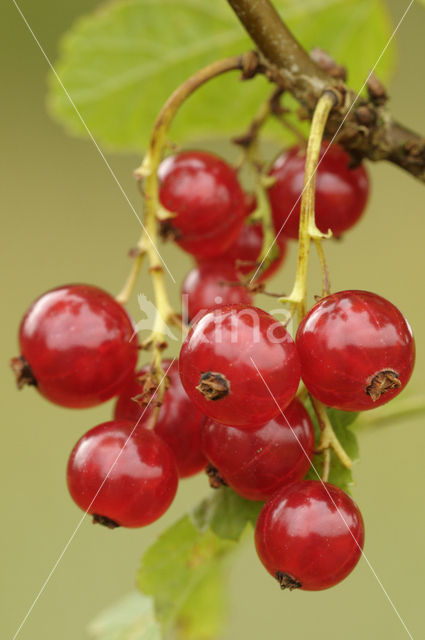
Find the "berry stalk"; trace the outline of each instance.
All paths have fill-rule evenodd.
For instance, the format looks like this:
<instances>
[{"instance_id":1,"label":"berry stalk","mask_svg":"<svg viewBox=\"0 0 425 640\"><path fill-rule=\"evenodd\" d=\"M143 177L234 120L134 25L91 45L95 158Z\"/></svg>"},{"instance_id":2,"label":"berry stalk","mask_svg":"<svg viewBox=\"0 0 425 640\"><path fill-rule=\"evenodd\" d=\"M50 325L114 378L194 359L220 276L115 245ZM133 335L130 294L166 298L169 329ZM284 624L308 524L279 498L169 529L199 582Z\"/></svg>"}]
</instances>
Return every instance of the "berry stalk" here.
<instances>
[{"instance_id":1,"label":"berry stalk","mask_svg":"<svg viewBox=\"0 0 425 640\"><path fill-rule=\"evenodd\" d=\"M321 233L315 223L315 196L316 176L322 139L329 114L336 103L336 97L331 91L327 91L319 98L313 117L307 148L303 190L301 200L298 258L296 276L293 289L289 297L280 300L290 304L292 313L297 311L300 322L306 313L307 278L310 247L312 238L319 249L324 283L328 282L327 268L325 266L323 253L320 244L320 239L327 236ZM328 284L324 284L324 289L328 289Z\"/></svg>"},{"instance_id":2,"label":"berry stalk","mask_svg":"<svg viewBox=\"0 0 425 640\"><path fill-rule=\"evenodd\" d=\"M352 467L352 461L340 443L334 431L331 423L327 414L325 405L315 398L314 396L310 395L311 401L317 417L322 432L320 442L317 451L324 453L324 459L322 480L326 482L329 474L330 462L329 450L333 449L338 458L344 466L349 469Z\"/></svg>"},{"instance_id":3,"label":"berry stalk","mask_svg":"<svg viewBox=\"0 0 425 640\"><path fill-rule=\"evenodd\" d=\"M145 179L144 188L142 192L144 200L144 219L145 227L138 244L132 269L122 290L117 296L117 300L123 304L127 303L134 288L145 254L148 254L151 273L162 267L156 248L158 234L156 220L170 218L173 214L162 207L159 201L157 171L164 152L168 144L168 131L178 110L187 98L198 88L211 79L228 71L240 69L244 71L244 76L248 77L256 72L257 61L256 54L250 52L240 56L230 57L213 63L195 73L173 92L161 109L158 115L152 132L148 150L140 167L134 173L139 182ZM164 299L163 295L158 291L160 297Z\"/></svg>"},{"instance_id":4,"label":"berry stalk","mask_svg":"<svg viewBox=\"0 0 425 640\"><path fill-rule=\"evenodd\" d=\"M250 218L261 221L263 233L263 242L260 254L258 258L258 265L250 277L249 285L253 284L258 277L265 271L276 256L278 249L276 242L276 234L272 218L270 204L267 195L267 189L273 179L264 172L264 163L259 159L258 148L258 140L261 130L271 115L278 117L281 113L280 100L283 91L282 87L277 87L260 107L252 121L246 133L233 139L234 143L240 145L243 149L240 160L235 164L238 171L245 165L253 169L257 206Z\"/></svg>"},{"instance_id":5,"label":"berry stalk","mask_svg":"<svg viewBox=\"0 0 425 640\"><path fill-rule=\"evenodd\" d=\"M315 221L315 199L316 177L322 140L328 117L336 102L336 97L332 91L326 91L319 99L314 113L307 147L303 190L301 199L298 256L296 276L294 286L290 296L281 300L290 304L292 314L297 313L300 322L306 313L307 278L311 242L313 239L318 252L322 275L322 296L330 295L329 275L321 240L328 235L321 232L317 227ZM330 449L334 450L341 463L347 468L352 467L352 462L340 443L334 431L327 415L325 406L311 395L312 402L322 433L318 451L323 451L323 482L328 479L330 467Z\"/></svg>"},{"instance_id":6,"label":"berry stalk","mask_svg":"<svg viewBox=\"0 0 425 640\"><path fill-rule=\"evenodd\" d=\"M145 253L147 255L154 292L155 303L157 311L152 332L142 345L145 349L152 348L151 375L157 383L154 416L150 423L153 429L161 406L166 388L166 379L162 366L162 352L166 347L164 325L168 323L182 327L182 322L170 303L164 280L164 269L157 249L158 235L158 220L170 218L174 215L160 204L159 193L158 169L168 142L168 131L179 109L188 97L197 89L211 79L232 70L242 70L245 78L252 77L257 72L258 60L256 54L251 52L217 61L195 73L173 92L160 110L153 128L148 149L141 166L135 172L143 196L144 210L144 229L138 244L138 251L128 280L118 298L119 302L127 302L135 285Z\"/></svg>"},{"instance_id":7,"label":"berry stalk","mask_svg":"<svg viewBox=\"0 0 425 640\"><path fill-rule=\"evenodd\" d=\"M154 125L148 149L142 164L134 173L139 180L144 179L143 189L145 230L138 246L145 246L150 266L149 270L151 275L154 289L155 303L158 311L152 333L147 343L153 345L154 353L153 364L156 370L161 371L161 346L164 340L164 335L162 330L163 322L176 324L177 317L169 301L163 277L163 267L158 254L154 246L158 238L158 219L171 218L172 214L163 208L159 201L158 188L158 168L168 143L168 131L179 109L188 97L197 89L211 79L232 70L243 70L248 63L249 53L244 56L236 56L217 61L195 73L173 92L160 111Z\"/></svg>"},{"instance_id":8,"label":"berry stalk","mask_svg":"<svg viewBox=\"0 0 425 640\"><path fill-rule=\"evenodd\" d=\"M116 297L115 300L124 306L128 303L132 293L138 277L146 252L145 250L140 247L136 248L136 255L134 259L132 267L125 284L120 292Z\"/></svg>"}]
</instances>

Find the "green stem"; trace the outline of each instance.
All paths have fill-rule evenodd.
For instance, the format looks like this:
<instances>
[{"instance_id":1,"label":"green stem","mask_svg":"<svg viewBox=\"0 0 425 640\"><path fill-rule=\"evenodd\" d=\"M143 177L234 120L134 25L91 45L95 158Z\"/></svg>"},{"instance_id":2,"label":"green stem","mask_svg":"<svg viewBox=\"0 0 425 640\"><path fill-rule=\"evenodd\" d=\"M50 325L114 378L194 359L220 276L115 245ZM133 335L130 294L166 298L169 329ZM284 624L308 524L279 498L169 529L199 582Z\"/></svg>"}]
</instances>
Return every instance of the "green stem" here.
<instances>
[{"instance_id":1,"label":"green stem","mask_svg":"<svg viewBox=\"0 0 425 640\"><path fill-rule=\"evenodd\" d=\"M145 254L145 250L139 249L138 253L134 259L132 267L125 284L120 292L116 297L117 302L123 305L127 304L130 298L137 280L143 261Z\"/></svg>"},{"instance_id":2,"label":"green stem","mask_svg":"<svg viewBox=\"0 0 425 640\"><path fill-rule=\"evenodd\" d=\"M321 479L323 482L327 482L329 478L330 469L331 463L331 448L327 448L323 450L323 463Z\"/></svg>"},{"instance_id":3,"label":"green stem","mask_svg":"<svg viewBox=\"0 0 425 640\"><path fill-rule=\"evenodd\" d=\"M263 232L263 240L261 252L258 259L258 265L252 272L249 282L250 286L268 266L274 257L275 243L275 233L267 191L270 186L270 181L275 181L264 173L264 164L259 157L258 148L258 138L262 128L270 116L275 114L283 91L282 87L277 87L262 105L250 125L246 133L233 139L233 142L242 146L243 150L240 158L236 165L238 170L246 165L253 170L257 203L256 209L250 217L251 220L261 221Z\"/></svg>"},{"instance_id":4,"label":"green stem","mask_svg":"<svg viewBox=\"0 0 425 640\"><path fill-rule=\"evenodd\" d=\"M163 278L163 268L159 255L155 248L158 238L158 215L162 216L158 193L158 169L168 142L168 131L180 107L193 92L212 78L232 70L243 70L248 63L247 56L231 57L223 60L217 61L195 73L173 92L160 111L154 125L147 153L141 166L135 173L139 179L144 179L144 219L145 229L140 240L140 244L145 246L149 262L154 291L157 314L152 334L149 340L155 351L159 342L163 343L164 337L161 327L163 322L176 322L176 316L169 302ZM157 353L153 358L159 362L161 357Z\"/></svg>"},{"instance_id":5,"label":"green stem","mask_svg":"<svg viewBox=\"0 0 425 640\"><path fill-rule=\"evenodd\" d=\"M322 279L322 297L330 295L331 291L329 272L325 255L322 243L320 238L315 237L314 240L318 255L321 269Z\"/></svg>"},{"instance_id":6,"label":"green stem","mask_svg":"<svg viewBox=\"0 0 425 640\"><path fill-rule=\"evenodd\" d=\"M325 451L332 448L344 467L350 469L352 466L352 461L340 443L334 431L326 410L326 407L318 400L314 397L310 395L311 401L317 417L322 433L318 449L317 450L318 452ZM326 457L324 461L324 467L326 462Z\"/></svg>"},{"instance_id":7,"label":"green stem","mask_svg":"<svg viewBox=\"0 0 425 640\"><path fill-rule=\"evenodd\" d=\"M124 304L128 302L137 280L144 254L148 255L151 272L162 274L162 267L160 257L156 249L158 238L157 219L169 217L172 215L161 206L158 196L158 182L157 171L167 144L168 131L178 110L187 98L197 89L211 79L232 70L242 70L246 78L250 77L256 73L258 62L257 55L253 52L248 52L240 56L236 56L217 61L195 73L173 92L162 108L154 125L148 149L142 164L134 173L139 180L145 179L144 188L142 192L145 206L144 223L145 228L138 244L139 252L134 261L131 271L123 288L116 299ZM155 295L158 295L157 308L162 314L164 321L174 315L168 300L165 289L160 282L162 275L153 275Z\"/></svg>"},{"instance_id":8,"label":"green stem","mask_svg":"<svg viewBox=\"0 0 425 640\"><path fill-rule=\"evenodd\" d=\"M315 197L316 175L322 139L328 116L335 103L335 95L331 92L325 92L319 99L313 116L307 148L303 190L301 199L298 256L296 277L293 289L289 297L282 298L282 302L290 303L292 312L297 311L299 322L304 317L306 310L307 277L311 239L318 240L324 235L317 228L315 224Z\"/></svg>"},{"instance_id":9,"label":"green stem","mask_svg":"<svg viewBox=\"0 0 425 640\"><path fill-rule=\"evenodd\" d=\"M162 352L166 346L164 331L164 323L179 324L181 327L181 321L171 306L165 285L163 265L156 247L158 240L158 219L173 215L163 209L159 202L158 187L158 169L168 142L168 131L179 109L188 97L197 89L211 79L232 70L242 70L245 78L255 75L258 65L258 56L251 52L239 56L217 61L195 73L173 92L160 111L153 128L147 152L141 166L135 173L140 182L143 178L144 228L138 246L147 255L154 292L155 303L157 311L152 332L142 346L146 348L152 348L151 372L158 385L155 400L158 406L154 409L154 418L149 424L153 428L166 388L162 363ZM133 269L119 298L126 301L132 293L141 264L141 257L137 256Z\"/></svg>"},{"instance_id":10,"label":"green stem","mask_svg":"<svg viewBox=\"0 0 425 640\"><path fill-rule=\"evenodd\" d=\"M262 103L257 113L245 133L239 136L234 137L231 141L243 148L241 157L236 163L235 167L238 171L246 162L255 163L259 136L261 130L271 115L275 115L278 107L280 98L283 92L282 87L276 87L267 100Z\"/></svg>"}]
</instances>

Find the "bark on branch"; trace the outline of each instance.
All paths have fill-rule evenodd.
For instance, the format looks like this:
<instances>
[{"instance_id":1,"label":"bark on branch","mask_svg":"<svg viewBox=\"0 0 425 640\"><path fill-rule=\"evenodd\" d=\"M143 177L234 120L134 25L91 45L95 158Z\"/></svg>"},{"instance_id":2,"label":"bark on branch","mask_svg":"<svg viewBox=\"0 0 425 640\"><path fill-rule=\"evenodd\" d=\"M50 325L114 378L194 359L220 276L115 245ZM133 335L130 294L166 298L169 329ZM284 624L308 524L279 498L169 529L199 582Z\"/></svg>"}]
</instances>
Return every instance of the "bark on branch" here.
<instances>
[{"instance_id":1,"label":"bark on branch","mask_svg":"<svg viewBox=\"0 0 425 640\"><path fill-rule=\"evenodd\" d=\"M333 77L313 60L296 40L284 23L269 0L227 0L254 42L264 62L270 69L270 78L292 94L306 110L308 116L312 115L317 100L324 91L331 88L335 91L339 98L339 102L330 115L326 131L328 137L333 136L339 129L337 141L350 152L356 161L366 157L372 161L387 160L399 166L425 183L425 138L410 130L394 120L386 104L387 97L385 90L373 76L368 84L368 98L360 97L340 79Z\"/></svg>"}]
</instances>

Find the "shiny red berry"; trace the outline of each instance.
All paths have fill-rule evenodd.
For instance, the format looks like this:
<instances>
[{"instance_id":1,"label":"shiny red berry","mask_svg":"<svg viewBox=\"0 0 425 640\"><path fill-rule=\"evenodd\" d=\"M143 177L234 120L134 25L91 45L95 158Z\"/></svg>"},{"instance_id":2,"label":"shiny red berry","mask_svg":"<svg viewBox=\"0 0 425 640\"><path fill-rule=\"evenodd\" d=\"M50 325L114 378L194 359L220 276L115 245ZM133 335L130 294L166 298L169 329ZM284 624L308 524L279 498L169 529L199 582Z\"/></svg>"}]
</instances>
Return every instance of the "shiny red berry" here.
<instances>
[{"instance_id":1,"label":"shiny red berry","mask_svg":"<svg viewBox=\"0 0 425 640\"><path fill-rule=\"evenodd\" d=\"M361 555L364 541L364 526L359 509L350 497L336 486L308 480L295 483L279 490L264 506L257 521L255 535L257 552L261 561L272 576L278 580L282 588L311 590L315 591L329 588L340 582L353 570Z\"/></svg>"},{"instance_id":2,"label":"shiny red berry","mask_svg":"<svg viewBox=\"0 0 425 640\"><path fill-rule=\"evenodd\" d=\"M397 308L387 300L371 292L350 290L336 293L324 298L312 308L300 325L297 333L296 342L301 365L301 376L309 391L326 405L348 411L359 411L373 408L388 402L406 386L414 367L415 347L410 326Z\"/></svg>"},{"instance_id":3,"label":"shiny red berry","mask_svg":"<svg viewBox=\"0 0 425 640\"><path fill-rule=\"evenodd\" d=\"M232 264L223 263L221 257L220 260L203 262L187 274L182 286L182 301L189 323L213 307L218 305L239 303L249 305L252 301L252 296L242 284L238 285L239 279L237 271Z\"/></svg>"},{"instance_id":4,"label":"shiny red berry","mask_svg":"<svg viewBox=\"0 0 425 640\"><path fill-rule=\"evenodd\" d=\"M196 256L207 257L221 253L234 242L242 226L245 213L245 198L234 169L220 158L212 154L201 151L185 151L167 158L161 163L158 173L160 183L159 196L162 205L176 215L163 224L164 233L171 233L182 248Z\"/></svg>"},{"instance_id":5,"label":"shiny red berry","mask_svg":"<svg viewBox=\"0 0 425 640\"><path fill-rule=\"evenodd\" d=\"M169 386L166 391L154 430L166 443L173 452L180 478L187 477L195 474L205 467L206 460L201 448L201 435L200 426L203 415L193 404L185 392L180 380L177 360L170 366L170 360L164 360L163 365L169 379ZM148 366L132 376L118 398L115 406L114 415L115 419L131 421L133 425L141 418L140 427L146 424L152 413L152 407L138 404L135 400L142 392L141 377L147 372Z\"/></svg>"},{"instance_id":6,"label":"shiny red berry","mask_svg":"<svg viewBox=\"0 0 425 640\"><path fill-rule=\"evenodd\" d=\"M203 316L190 331L181 349L179 364L181 379L186 392L197 407L213 420L234 426L251 427L263 424L279 413L279 407L285 408L294 397L299 383L299 363L294 342L283 325L269 314L255 307L240 305L230 305L215 308Z\"/></svg>"},{"instance_id":7,"label":"shiny red berry","mask_svg":"<svg viewBox=\"0 0 425 640\"><path fill-rule=\"evenodd\" d=\"M218 471L220 477L240 495L251 500L266 500L279 488L304 477L310 466L314 450L314 429L308 413L298 400L294 399L286 409L264 425L250 430L227 426L213 421L207 418L202 426L202 447L207 458Z\"/></svg>"},{"instance_id":8,"label":"shiny red berry","mask_svg":"<svg viewBox=\"0 0 425 640\"><path fill-rule=\"evenodd\" d=\"M42 395L56 404L74 408L90 407L102 403L117 394L136 365L138 354L138 338L133 333L133 325L124 308L106 292L94 286L76 284L62 287L49 291L36 300L26 313L21 323L19 334L21 357L12 360L12 366L17 374L19 384L35 384Z\"/></svg>"},{"instance_id":9,"label":"shiny red berry","mask_svg":"<svg viewBox=\"0 0 425 640\"><path fill-rule=\"evenodd\" d=\"M174 458L172 452L159 436L152 432L137 426L133 433L134 424L126 421L116 420L98 425L86 433L76 444L69 459L67 477L70 494L78 506L94 516L94 520L112 528L116 526L139 527L147 525L158 519L168 508L173 500L177 489L178 477Z\"/></svg>"},{"instance_id":10,"label":"shiny red berry","mask_svg":"<svg viewBox=\"0 0 425 640\"><path fill-rule=\"evenodd\" d=\"M330 228L335 236L338 236L353 226L361 216L365 208L369 192L368 175L363 165L351 170L349 155L340 147L334 144L328 148L328 143L323 143L320 158L321 162L317 170L316 187L316 202L315 213L317 226L325 234ZM305 150L297 146L285 152L278 157L271 168L270 175L277 180L268 192L275 226L278 231L282 228L283 234L291 238L298 238L300 207L300 196L303 186L305 163Z\"/></svg>"},{"instance_id":11,"label":"shiny red berry","mask_svg":"<svg viewBox=\"0 0 425 640\"><path fill-rule=\"evenodd\" d=\"M231 245L235 242L240 232L241 225L235 223L233 226L225 225L216 227L215 229L207 233L191 235L177 235L171 230L171 238L175 240L181 249L190 254L199 261L206 260L217 257ZM166 223L168 227L164 227L166 232L161 234L166 237L169 235L169 223Z\"/></svg>"},{"instance_id":12,"label":"shiny red berry","mask_svg":"<svg viewBox=\"0 0 425 640\"><path fill-rule=\"evenodd\" d=\"M263 245L263 231L261 222L254 223L246 223L243 227L235 243L225 252L219 256L221 263L226 262L232 264L240 274L245 274L254 273L259 265L259 259ZM260 271L256 279L259 283L272 276L279 268L282 264L286 255L287 247L286 239L282 233L277 238L275 245L271 249L274 257L269 265L264 271Z\"/></svg>"}]
</instances>

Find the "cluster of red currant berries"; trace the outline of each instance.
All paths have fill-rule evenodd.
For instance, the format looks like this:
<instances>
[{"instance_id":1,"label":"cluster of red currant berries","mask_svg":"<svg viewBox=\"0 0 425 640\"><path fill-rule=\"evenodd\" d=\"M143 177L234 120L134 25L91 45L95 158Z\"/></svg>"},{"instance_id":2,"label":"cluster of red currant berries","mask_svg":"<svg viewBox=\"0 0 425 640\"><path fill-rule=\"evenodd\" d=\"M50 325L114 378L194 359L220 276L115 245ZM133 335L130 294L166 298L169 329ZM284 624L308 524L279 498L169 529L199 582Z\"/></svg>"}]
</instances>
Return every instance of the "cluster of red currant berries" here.
<instances>
[{"instance_id":1,"label":"cluster of red currant berries","mask_svg":"<svg viewBox=\"0 0 425 640\"><path fill-rule=\"evenodd\" d=\"M169 382L156 422L152 421L154 403L138 402L149 367L136 371L139 346L131 320L122 306L107 293L89 285L68 285L49 291L36 300L23 317L19 335L21 355L11 361L20 385L32 383L45 398L62 406L76 408L91 407L117 396L113 420L92 428L75 445L68 463L68 487L74 501L97 521L108 526L141 527L154 521L166 511L175 496L179 479L206 469L213 487L224 483L246 499L265 501L256 526L256 546L261 561L283 587L320 590L338 583L354 568L362 552L364 532L360 511L346 492L328 483L303 479L311 465L315 445L312 419L296 395L301 380L312 395L329 407L356 412L385 404L406 386L414 364L414 341L407 321L392 303L368 291L344 291L322 298L303 319L294 341L282 323L252 304L252 297L239 278L255 269L262 247L262 223L248 221L256 203L241 190L235 171L218 157L200 151L179 153L164 160L159 171L161 204L173 214L161 229L198 260L198 266L188 274L183 284L188 316L193 325L181 349L179 361L163 361ZM361 215L367 198L368 182L364 168L350 169L345 151L333 146L323 158L317 177L317 224L324 232L331 228L336 236L349 228ZM297 147L279 157L269 173L276 179L269 192L273 221L278 237L278 254L260 278L268 278L284 260L287 237L295 237L300 208L296 204L303 182L303 152Z\"/></svg>"}]
</instances>

